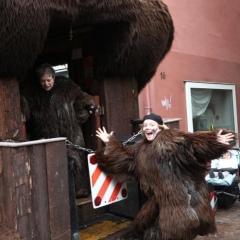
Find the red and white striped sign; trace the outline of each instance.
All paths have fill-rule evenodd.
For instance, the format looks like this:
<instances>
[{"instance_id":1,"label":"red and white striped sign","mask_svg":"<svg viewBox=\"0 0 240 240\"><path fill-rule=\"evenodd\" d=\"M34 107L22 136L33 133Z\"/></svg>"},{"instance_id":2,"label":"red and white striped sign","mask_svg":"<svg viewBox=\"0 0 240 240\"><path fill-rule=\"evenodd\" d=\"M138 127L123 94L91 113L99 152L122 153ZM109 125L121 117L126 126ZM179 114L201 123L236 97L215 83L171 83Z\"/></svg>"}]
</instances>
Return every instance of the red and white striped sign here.
<instances>
[{"instance_id":1,"label":"red and white striped sign","mask_svg":"<svg viewBox=\"0 0 240 240\"><path fill-rule=\"evenodd\" d=\"M106 174L99 168L97 163L96 162L95 154L89 154L88 157L89 175L90 177L91 191L93 207L96 208L102 207L109 204L120 201L127 198L127 186L126 182L122 183L117 182L117 181Z\"/></svg>"},{"instance_id":2,"label":"red and white striped sign","mask_svg":"<svg viewBox=\"0 0 240 240\"><path fill-rule=\"evenodd\" d=\"M216 203L215 199L216 201L215 196L215 192L213 191L211 192L210 193L210 204L213 212L217 211L216 210L216 205L215 207Z\"/></svg>"}]
</instances>

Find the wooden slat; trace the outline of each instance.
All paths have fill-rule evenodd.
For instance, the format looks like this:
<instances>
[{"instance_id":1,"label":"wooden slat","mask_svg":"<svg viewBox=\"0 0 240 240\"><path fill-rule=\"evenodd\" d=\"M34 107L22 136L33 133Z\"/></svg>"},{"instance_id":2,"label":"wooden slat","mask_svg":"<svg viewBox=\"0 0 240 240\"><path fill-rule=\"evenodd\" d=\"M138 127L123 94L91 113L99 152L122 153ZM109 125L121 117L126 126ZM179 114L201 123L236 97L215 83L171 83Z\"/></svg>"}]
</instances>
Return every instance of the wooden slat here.
<instances>
[{"instance_id":1,"label":"wooden slat","mask_svg":"<svg viewBox=\"0 0 240 240\"><path fill-rule=\"evenodd\" d=\"M13 147L5 146L0 148L0 221L9 228L18 230L23 239L32 240L44 240L48 239L55 240L61 240L70 239L70 217L68 183L68 176L67 159L65 139L58 142L46 143L17 147Z\"/></svg>"},{"instance_id":2,"label":"wooden slat","mask_svg":"<svg viewBox=\"0 0 240 240\"><path fill-rule=\"evenodd\" d=\"M32 200L32 208L34 209L34 213L32 218L34 234L36 238L34 239L50 239L49 215L49 207L48 198L46 166L45 144L39 144L41 145L36 145L27 148L28 154L31 160L30 164L32 183L32 188L31 192Z\"/></svg>"},{"instance_id":3,"label":"wooden slat","mask_svg":"<svg viewBox=\"0 0 240 240\"><path fill-rule=\"evenodd\" d=\"M3 209L4 205L3 202L4 204L3 200L4 202L4 194L1 194L4 189L3 180L3 162L2 149L0 148L0 222L3 222L1 223L5 222L4 219L3 211L1 209ZM2 192L1 190L2 188Z\"/></svg>"},{"instance_id":4,"label":"wooden slat","mask_svg":"<svg viewBox=\"0 0 240 240\"><path fill-rule=\"evenodd\" d=\"M6 226L15 229L15 225L17 225L15 214L14 209L15 211L15 196L13 180L12 174L13 176L12 168L13 170L12 158L9 159L9 156L12 156L12 152L11 149L7 148L2 151L3 166L3 170L2 174L3 178L3 185L2 194L4 194L3 203L3 210L2 208L3 213L4 223L6 223Z\"/></svg>"},{"instance_id":5,"label":"wooden slat","mask_svg":"<svg viewBox=\"0 0 240 240\"><path fill-rule=\"evenodd\" d=\"M68 227L68 223L70 220L69 197L68 176L68 167L66 151L65 142L59 142L55 143L50 143L46 144L46 161L47 167L48 189L50 217L50 222L51 239L55 239L60 240L70 239L70 230Z\"/></svg>"},{"instance_id":6,"label":"wooden slat","mask_svg":"<svg viewBox=\"0 0 240 240\"><path fill-rule=\"evenodd\" d=\"M101 116L103 126L105 126L109 132L113 130L116 137L123 136L127 136L131 135L132 131L131 120L133 119L137 119L139 114L138 105L138 96L137 83L136 79L132 78L126 78L110 79L104 79L104 80L101 86L100 96L101 102L104 106L104 114L105 115Z\"/></svg>"}]
</instances>

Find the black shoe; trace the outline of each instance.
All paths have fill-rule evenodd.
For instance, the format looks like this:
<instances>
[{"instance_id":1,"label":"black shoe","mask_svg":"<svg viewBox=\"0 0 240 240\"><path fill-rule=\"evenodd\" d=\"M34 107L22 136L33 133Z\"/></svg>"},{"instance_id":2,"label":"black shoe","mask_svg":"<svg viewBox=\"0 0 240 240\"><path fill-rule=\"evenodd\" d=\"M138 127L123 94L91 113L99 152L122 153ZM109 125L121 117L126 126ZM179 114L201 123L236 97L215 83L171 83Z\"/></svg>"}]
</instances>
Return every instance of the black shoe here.
<instances>
[{"instance_id":1,"label":"black shoe","mask_svg":"<svg viewBox=\"0 0 240 240\"><path fill-rule=\"evenodd\" d=\"M219 179L224 179L224 176L222 172L220 171L219 170L218 175Z\"/></svg>"},{"instance_id":2,"label":"black shoe","mask_svg":"<svg viewBox=\"0 0 240 240\"><path fill-rule=\"evenodd\" d=\"M210 169L209 174L210 178L215 178L215 175L213 169Z\"/></svg>"}]
</instances>

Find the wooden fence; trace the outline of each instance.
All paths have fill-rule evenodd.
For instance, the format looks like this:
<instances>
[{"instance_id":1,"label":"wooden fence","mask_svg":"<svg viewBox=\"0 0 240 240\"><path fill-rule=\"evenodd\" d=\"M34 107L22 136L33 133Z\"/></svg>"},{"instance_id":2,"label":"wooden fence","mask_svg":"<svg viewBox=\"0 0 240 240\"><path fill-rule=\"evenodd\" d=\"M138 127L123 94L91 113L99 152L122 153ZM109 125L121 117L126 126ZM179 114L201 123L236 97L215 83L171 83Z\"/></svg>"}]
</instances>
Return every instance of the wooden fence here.
<instances>
[{"instance_id":1,"label":"wooden fence","mask_svg":"<svg viewBox=\"0 0 240 240\"><path fill-rule=\"evenodd\" d=\"M0 142L0 222L10 228L15 229L21 234L21 239L28 240L71 240L70 225L69 195L68 188L68 171L65 138L54 138L50 139L24 142L20 143L4 142Z\"/></svg>"}]
</instances>

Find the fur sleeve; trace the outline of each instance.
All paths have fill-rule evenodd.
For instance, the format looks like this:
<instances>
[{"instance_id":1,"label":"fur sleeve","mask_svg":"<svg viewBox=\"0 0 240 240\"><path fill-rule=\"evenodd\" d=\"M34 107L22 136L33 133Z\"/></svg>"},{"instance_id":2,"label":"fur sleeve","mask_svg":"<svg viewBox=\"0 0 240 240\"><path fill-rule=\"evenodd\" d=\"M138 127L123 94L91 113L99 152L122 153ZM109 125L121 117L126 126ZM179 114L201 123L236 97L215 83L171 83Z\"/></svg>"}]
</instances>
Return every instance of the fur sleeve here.
<instances>
[{"instance_id":1,"label":"fur sleeve","mask_svg":"<svg viewBox=\"0 0 240 240\"><path fill-rule=\"evenodd\" d=\"M89 111L86 108L86 106L91 105L95 105L93 96L90 95L83 91L79 85L78 85L69 78L68 78L61 76L57 76L55 82L56 92L57 98L60 104L67 102L73 104L74 109L74 113L79 124L86 122L90 115Z\"/></svg>"},{"instance_id":2,"label":"fur sleeve","mask_svg":"<svg viewBox=\"0 0 240 240\"><path fill-rule=\"evenodd\" d=\"M84 123L88 118L90 115L89 111L86 108L86 106L90 105L94 105L95 106L94 100L92 96L84 92L80 89L79 88L79 92L74 102L74 107L76 114L76 116L80 124Z\"/></svg>"},{"instance_id":3,"label":"fur sleeve","mask_svg":"<svg viewBox=\"0 0 240 240\"><path fill-rule=\"evenodd\" d=\"M222 154L228 150L233 148L233 147L236 143L236 138L234 138L233 142L230 143L230 145L224 144L217 141L217 134L219 130L214 130L216 131L199 131L191 134L187 134L186 136L188 140L190 140L194 153L194 154L198 160L202 162L206 162L208 160L219 158ZM234 133L234 132L227 130L223 130L222 134L225 134L230 132Z\"/></svg>"},{"instance_id":4,"label":"fur sleeve","mask_svg":"<svg viewBox=\"0 0 240 240\"><path fill-rule=\"evenodd\" d=\"M135 170L134 164L135 166L134 159L134 147L132 146L124 146L113 137L112 138L111 136L110 141L106 147L96 152L96 158L100 168L112 177L117 179L117 180L121 182L135 178L134 177L134 168Z\"/></svg>"}]
</instances>

